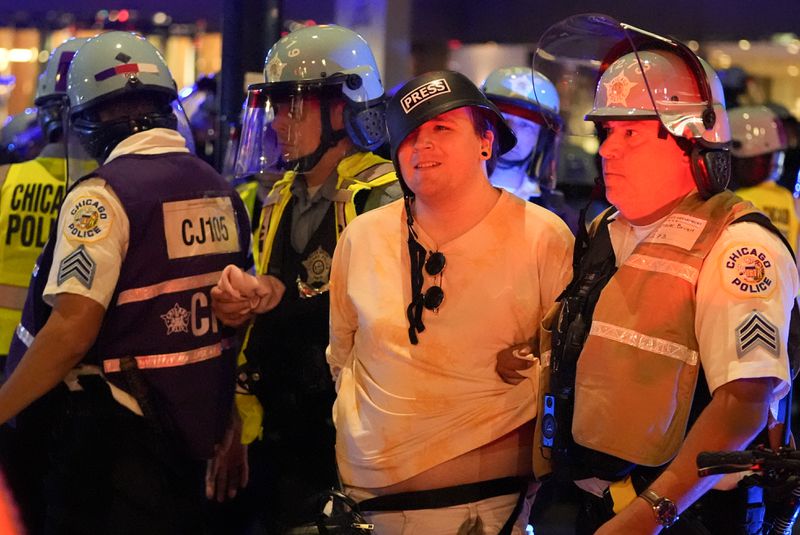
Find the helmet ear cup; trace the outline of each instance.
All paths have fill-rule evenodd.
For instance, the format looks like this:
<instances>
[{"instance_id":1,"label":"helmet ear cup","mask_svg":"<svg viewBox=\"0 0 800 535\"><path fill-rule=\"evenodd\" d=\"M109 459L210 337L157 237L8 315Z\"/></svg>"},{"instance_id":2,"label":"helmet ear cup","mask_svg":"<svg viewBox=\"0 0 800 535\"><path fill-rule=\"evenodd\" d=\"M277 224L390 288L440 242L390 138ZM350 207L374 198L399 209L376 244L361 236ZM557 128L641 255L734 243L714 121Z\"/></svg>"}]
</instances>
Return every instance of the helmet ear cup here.
<instances>
[{"instance_id":1,"label":"helmet ear cup","mask_svg":"<svg viewBox=\"0 0 800 535\"><path fill-rule=\"evenodd\" d=\"M692 172L701 195L706 199L726 189L730 180L731 168L731 157L729 149L724 147L710 147L703 143L699 142L694 144L690 153Z\"/></svg>"},{"instance_id":2,"label":"helmet ear cup","mask_svg":"<svg viewBox=\"0 0 800 535\"><path fill-rule=\"evenodd\" d=\"M345 128L349 136L356 146L364 150L372 151L383 145L388 139L385 121L386 106L385 101L368 108L356 110L352 105L345 106L344 113Z\"/></svg>"}]
</instances>

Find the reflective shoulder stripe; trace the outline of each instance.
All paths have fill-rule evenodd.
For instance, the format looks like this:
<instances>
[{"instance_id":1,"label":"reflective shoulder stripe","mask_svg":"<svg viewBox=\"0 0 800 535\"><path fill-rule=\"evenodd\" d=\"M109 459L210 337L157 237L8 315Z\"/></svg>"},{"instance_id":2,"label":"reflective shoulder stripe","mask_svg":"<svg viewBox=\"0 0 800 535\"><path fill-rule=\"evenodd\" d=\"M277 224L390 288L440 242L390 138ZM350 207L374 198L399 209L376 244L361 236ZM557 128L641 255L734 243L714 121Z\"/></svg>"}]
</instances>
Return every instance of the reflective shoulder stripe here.
<instances>
[{"instance_id":1,"label":"reflective shoulder stripe","mask_svg":"<svg viewBox=\"0 0 800 535\"><path fill-rule=\"evenodd\" d=\"M27 347L31 346L35 338L22 324L18 324L16 328L15 333L19 340Z\"/></svg>"},{"instance_id":2,"label":"reflective shoulder stripe","mask_svg":"<svg viewBox=\"0 0 800 535\"><path fill-rule=\"evenodd\" d=\"M699 355L697 351L691 349L686 346L640 333L633 330L598 321L593 321L590 330L590 334L643 350L683 361L691 365L697 365Z\"/></svg>"},{"instance_id":3,"label":"reflective shoulder stripe","mask_svg":"<svg viewBox=\"0 0 800 535\"><path fill-rule=\"evenodd\" d=\"M337 203L345 203L350 202L353 197L353 192L346 189L338 189L335 193L331 201Z\"/></svg>"},{"instance_id":4,"label":"reflective shoulder stripe","mask_svg":"<svg viewBox=\"0 0 800 535\"><path fill-rule=\"evenodd\" d=\"M172 293L215 285L221 277L222 271L219 271L200 275L179 278L161 282L153 285L126 290L119 294L116 304L120 305L147 300L163 294Z\"/></svg>"},{"instance_id":5,"label":"reflective shoulder stripe","mask_svg":"<svg viewBox=\"0 0 800 535\"><path fill-rule=\"evenodd\" d=\"M386 175L393 174L395 170L393 164L390 162L383 162L372 166L358 173L354 178L355 181L364 183L368 183L378 178Z\"/></svg>"},{"instance_id":6,"label":"reflective shoulder stripe","mask_svg":"<svg viewBox=\"0 0 800 535\"><path fill-rule=\"evenodd\" d=\"M631 255L623 264L643 270L662 273L674 276L684 280L692 284L696 284L699 276L699 270L687 264L661 258L636 253Z\"/></svg>"},{"instance_id":7,"label":"reflective shoulder stripe","mask_svg":"<svg viewBox=\"0 0 800 535\"><path fill-rule=\"evenodd\" d=\"M155 369L173 367L188 365L213 359L222 355L223 351L234 346L235 342L234 338L226 338L220 342L188 351L162 354L139 356L134 357L140 369ZM113 373L120 372L121 368L121 359L109 359L103 361L103 368L105 373Z\"/></svg>"},{"instance_id":8,"label":"reflective shoulder stripe","mask_svg":"<svg viewBox=\"0 0 800 535\"><path fill-rule=\"evenodd\" d=\"M5 308L15 310L23 310L27 295L27 288L5 284L0 284L0 308Z\"/></svg>"}]
</instances>

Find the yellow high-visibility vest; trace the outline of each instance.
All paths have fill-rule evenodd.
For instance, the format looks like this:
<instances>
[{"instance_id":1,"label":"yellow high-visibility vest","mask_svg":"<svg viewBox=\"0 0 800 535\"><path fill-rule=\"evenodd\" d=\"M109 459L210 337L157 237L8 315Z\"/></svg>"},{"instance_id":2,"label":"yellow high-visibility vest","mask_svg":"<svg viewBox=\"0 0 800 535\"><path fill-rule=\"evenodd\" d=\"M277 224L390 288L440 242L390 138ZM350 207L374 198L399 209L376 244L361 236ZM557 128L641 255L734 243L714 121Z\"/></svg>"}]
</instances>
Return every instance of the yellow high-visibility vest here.
<instances>
[{"instance_id":1,"label":"yellow high-visibility vest","mask_svg":"<svg viewBox=\"0 0 800 535\"><path fill-rule=\"evenodd\" d=\"M55 227L59 208L65 195L65 161L60 158L39 158L7 166L4 180L0 171L0 354L7 354L14 330L19 322L34 264L49 236L51 227Z\"/></svg>"}]
</instances>

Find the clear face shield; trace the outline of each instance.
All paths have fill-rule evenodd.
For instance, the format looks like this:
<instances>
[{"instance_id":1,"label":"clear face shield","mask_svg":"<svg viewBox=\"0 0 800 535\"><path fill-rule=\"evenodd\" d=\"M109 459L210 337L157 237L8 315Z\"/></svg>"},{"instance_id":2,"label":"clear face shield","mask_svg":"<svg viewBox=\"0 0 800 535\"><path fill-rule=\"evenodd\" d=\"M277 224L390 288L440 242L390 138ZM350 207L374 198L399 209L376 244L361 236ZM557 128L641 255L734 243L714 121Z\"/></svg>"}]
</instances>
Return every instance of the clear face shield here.
<instances>
[{"instance_id":1,"label":"clear face shield","mask_svg":"<svg viewBox=\"0 0 800 535\"><path fill-rule=\"evenodd\" d=\"M499 158L497 167L491 177L492 181L499 180L517 182L524 176L526 181L533 183L529 188L537 195L539 185L547 189L554 189L556 180L555 166L560 136L563 129L563 123L557 113L550 111L543 111L542 107L522 100L493 95L492 99L499 109L516 136L517 142L514 148ZM509 174L520 175L519 179L512 179Z\"/></svg>"},{"instance_id":2,"label":"clear face shield","mask_svg":"<svg viewBox=\"0 0 800 535\"><path fill-rule=\"evenodd\" d=\"M184 139L186 143L186 146L192 154L197 154L195 141L187 114L182 104L179 99L175 99L171 102L172 112L177 122L176 130Z\"/></svg>"},{"instance_id":3,"label":"clear face shield","mask_svg":"<svg viewBox=\"0 0 800 535\"><path fill-rule=\"evenodd\" d=\"M344 98L342 94L342 84L349 82L350 77L336 75L321 81L297 83L287 82L271 84L257 84L249 86L242 119L242 127L233 175L237 178L252 175L282 173L290 170L301 171L308 170L308 161L313 162L345 135L344 114ZM368 109L366 91L359 97L359 88L355 88L356 97L346 105L354 112Z\"/></svg>"},{"instance_id":4,"label":"clear face shield","mask_svg":"<svg viewBox=\"0 0 800 535\"><path fill-rule=\"evenodd\" d=\"M591 14L571 17L550 28L542 37L534 57L533 68L549 78L558 90L569 136L592 136L595 132L594 122L613 120L658 119L668 132L680 138L702 139L709 143L726 143L730 138L721 87L710 87L709 78L719 84L712 71L711 77L697 56L682 44L617 21L605 15Z\"/></svg>"},{"instance_id":5,"label":"clear face shield","mask_svg":"<svg viewBox=\"0 0 800 535\"><path fill-rule=\"evenodd\" d=\"M523 161L528 157L537 145L542 127L542 125L530 119L524 118L516 114L505 112L501 110L503 116L513 131L517 138L517 143L510 151L499 158L511 161Z\"/></svg>"}]
</instances>

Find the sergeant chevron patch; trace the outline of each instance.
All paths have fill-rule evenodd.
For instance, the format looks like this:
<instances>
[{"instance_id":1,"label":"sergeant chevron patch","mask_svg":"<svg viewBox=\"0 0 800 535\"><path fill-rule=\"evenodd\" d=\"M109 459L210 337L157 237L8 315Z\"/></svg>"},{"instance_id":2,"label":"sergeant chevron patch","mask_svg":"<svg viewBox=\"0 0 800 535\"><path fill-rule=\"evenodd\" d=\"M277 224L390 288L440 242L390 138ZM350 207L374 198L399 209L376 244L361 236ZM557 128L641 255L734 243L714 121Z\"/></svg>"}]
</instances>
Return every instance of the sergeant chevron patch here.
<instances>
[{"instance_id":1,"label":"sergeant chevron patch","mask_svg":"<svg viewBox=\"0 0 800 535\"><path fill-rule=\"evenodd\" d=\"M75 278L84 286L88 289L91 289L96 268L96 264L89 254L85 249L83 244L74 251L65 257L64 257L59 266L57 281L58 285L60 285L69 278Z\"/></svg>"},{"instance_id":2,"label":"sergeant chevron patch","mask_svg":"<svg viewBox=\"0 0 800 535\"><path fill-rule=\"evenodd\" d=\"M737 340L737 353L740 358L749 351L759 346L763 347L770 353L777 357L779 356L779 330L764 317L760 312L755 310L736 328Z\"/></svg>"}]
</instances>

